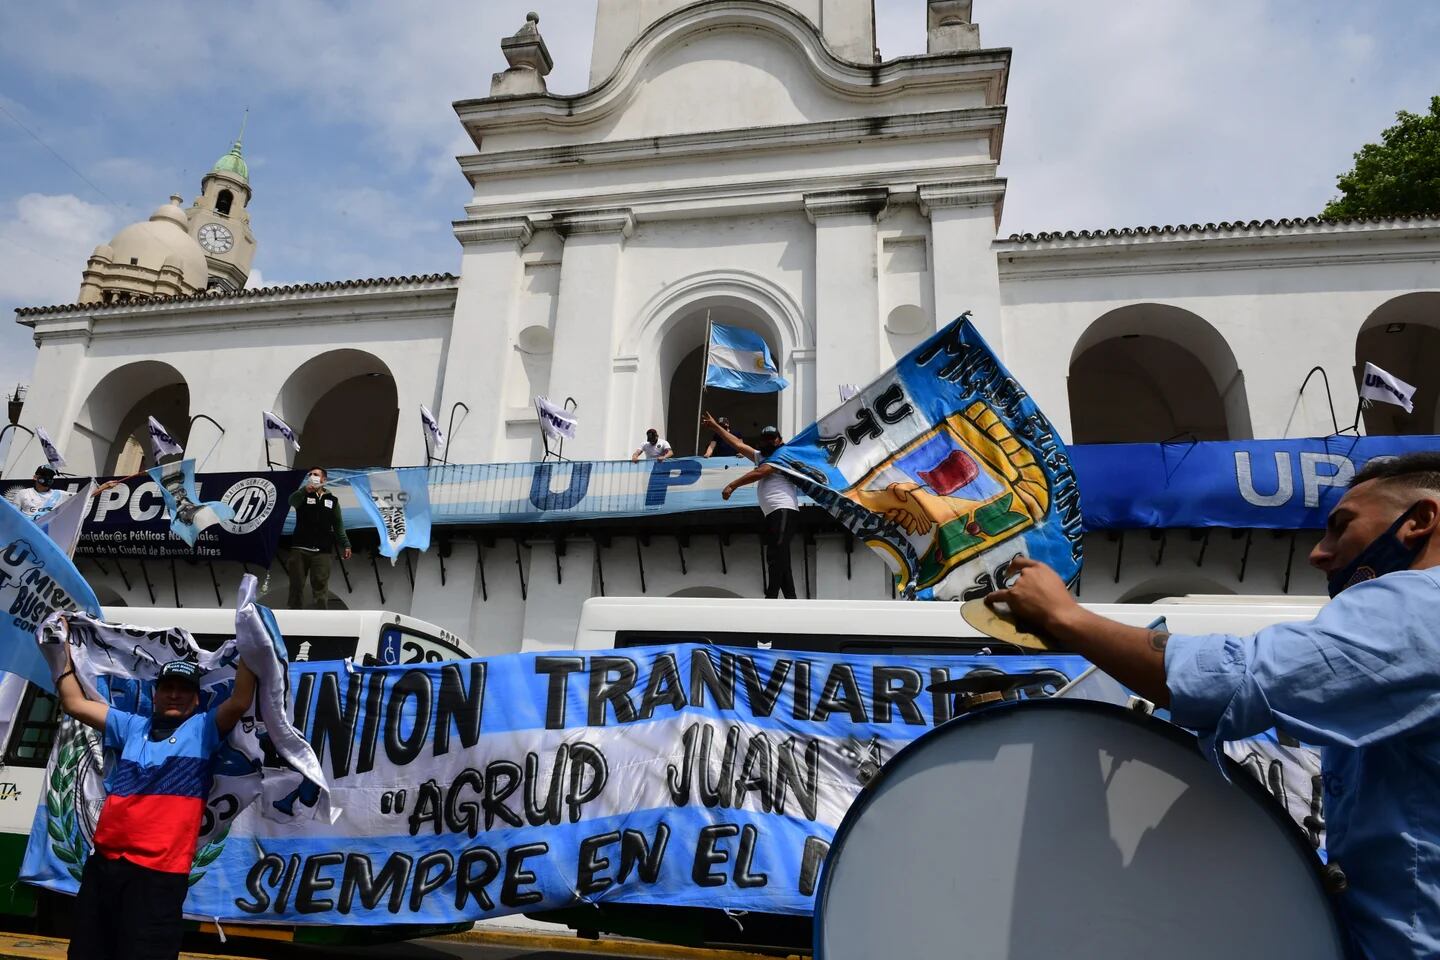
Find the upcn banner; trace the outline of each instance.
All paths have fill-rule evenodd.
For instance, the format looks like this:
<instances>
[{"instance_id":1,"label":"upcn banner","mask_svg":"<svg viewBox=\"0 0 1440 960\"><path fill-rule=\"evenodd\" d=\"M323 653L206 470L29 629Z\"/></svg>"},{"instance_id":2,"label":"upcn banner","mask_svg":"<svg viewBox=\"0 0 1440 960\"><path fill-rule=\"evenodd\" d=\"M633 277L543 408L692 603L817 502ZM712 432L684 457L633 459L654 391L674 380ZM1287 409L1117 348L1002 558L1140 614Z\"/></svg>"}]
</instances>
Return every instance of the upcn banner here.
<instances>
[{"instance_id":1,"label":"upcn banner","mask_svg":"<svg viewBox=\"0 0 1440 960\"><path fill-rule=\"evenodd\" d=\"M925 691L930 683L1000 666L994 657L867 657L671 645L636 650L526 654L402 667L354 667L340 662L291 664L294 720L322 761L337 819L279 823L222 792L209 797L207 821L235 818L199 851L185 912L198 918L265 923L361 924L452 923L594 901L659 904L803 914L811 912L820 867L839 822L864 782L905 743L950 717L950 698ZM92 836L95 804L65 802L76 773L53 761L27 855L31 878L54 890L76 889L67 861L83 862L84 849L56 850L58 837ZM1041 671L1035 682L1053 691L1086 666L1078 656L1004 657L1005 671Z\"/></svg>"},{"instance_id":2,"label":"upcn banner","mask_svg":"<svg viewBox=\"0 0 1440 960\"><path fill-rule=\"evenodd\" d=\"M298 471L253 472L196 474L198 501L217 501L233 509L234 516L200 532L194 548L172 533L161 486L147 475L125 478L90 501L75 556L153 558L203 558L253 563L265 566L272 561L289 508L287 498L300 485L303 474ZM8 496L13 489L30 485L28 480L0 483L0 495ZM59 488L71 493L83 488L83 481L69 480ZM97 487L104 484L107 478L97 478Z\"/></svg>"},{"instance_id":3,"label":"upcn banner","mask_svg":"<svg viewBox=\"0 0 1440 960\"><path fill-rule=\"evenodd\" d=\"M1320 528L1356 472L1372 459L1423 451L1440 451L1440 436L1334 436L1326 438L1147 444L1075 445L1069 450L1078 479L1087 529L1218 527L1290 529Z\"/></svg>"}]
</instances>

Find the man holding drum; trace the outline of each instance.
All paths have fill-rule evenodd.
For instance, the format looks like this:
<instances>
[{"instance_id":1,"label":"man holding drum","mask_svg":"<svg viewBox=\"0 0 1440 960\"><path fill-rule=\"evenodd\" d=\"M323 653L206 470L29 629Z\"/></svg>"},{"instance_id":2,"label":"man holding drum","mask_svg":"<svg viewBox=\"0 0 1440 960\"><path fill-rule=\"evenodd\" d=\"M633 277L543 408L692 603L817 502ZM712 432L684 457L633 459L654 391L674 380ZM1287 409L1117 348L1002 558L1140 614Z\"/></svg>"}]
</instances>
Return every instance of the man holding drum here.
<instances>
[{"instance_id":1,"label":"man holding drum","mask_svg":"<svg viewBox=\"0 0 1440 960\"><path fill-rule=\"evenodd\" d=\"M1042 631L1158 705L1167 706L1175 723L1198 731L1208 744L1254 736L1272 727L1322 749L1328 855L1345 873L1349 889L1337 899L1340 914L1363 953L1370 958L1440 957L1440 536L1440 453L1420 453L1371 463L1359 472L1328 518L1325 534L1308 559L1328 577L1331 601L1313 621L1275 624L1251 636L1167 634L1117 623L1081 608L1055 573L1045 565L1022 557L1012 563L1013 584L988 596L987 603L1005 603L1017 618Z\"/></svg>"}]
</instances>

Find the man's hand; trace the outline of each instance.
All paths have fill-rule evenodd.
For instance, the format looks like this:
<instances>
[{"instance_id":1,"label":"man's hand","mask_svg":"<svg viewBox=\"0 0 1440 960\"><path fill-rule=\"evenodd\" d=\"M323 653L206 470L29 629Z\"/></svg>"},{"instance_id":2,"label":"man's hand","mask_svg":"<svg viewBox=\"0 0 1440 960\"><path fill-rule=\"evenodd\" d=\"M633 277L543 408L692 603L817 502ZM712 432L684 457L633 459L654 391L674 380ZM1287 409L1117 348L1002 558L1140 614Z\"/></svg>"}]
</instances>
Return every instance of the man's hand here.
<instances>
[{"instance_id":1,"label":"man's hand","mask_svg":"<svg viewBox=\"0 0 1440 960\"><path fill-rule=\"evenodd\" d=\"M718 422L711 413L705 411L702 416L701 421L702 425L710 429L718 431L721 428Z\"/></svg>"},{"instance_id":2,"label":"man's hand","mask_svg":"<svg viewBox=\"0 0 1440 960\"><path fill-rule=\"evenodd\" d=\"M1014 558L1008 567L1012 578L1010 587L994 590L984 599L988 605L1006 604L1016 619L1047 633L1061 632L1080 610L1078 603L1055 571L1045 564L1021 555Z\"/></svg>"},{"instance_id":3,"label":"man's hand","mask_svg":"<svg viewBox=\"0 0 1440 960\"><path fill-rule=\"evenodd\" d=\"M641 452L642 451L638 450L633 454L632 453L631 462L633 463L638 462Z\"/></svg>"},{"instance_id":4,"label":"man's hand","mask_svg":"<svg viewBox=\"0 0 1440 960\"><path fill-rule=\"evenodd\" d=\"M734 493L734 487L731 485L726 485L722 491L722 500L728 501Z\"/></svg>"},{"instance_id":5,"label":"man's hand","mask_svg":"<svg viewBox=\"0 0 1440 960\"><path fill-rule=\"evenodd\" d=\"M351 547L347 546L343 548L341 556L342 560L347 560L351 559L352 555L352 551Z\"/></svg>"}]
</instances>

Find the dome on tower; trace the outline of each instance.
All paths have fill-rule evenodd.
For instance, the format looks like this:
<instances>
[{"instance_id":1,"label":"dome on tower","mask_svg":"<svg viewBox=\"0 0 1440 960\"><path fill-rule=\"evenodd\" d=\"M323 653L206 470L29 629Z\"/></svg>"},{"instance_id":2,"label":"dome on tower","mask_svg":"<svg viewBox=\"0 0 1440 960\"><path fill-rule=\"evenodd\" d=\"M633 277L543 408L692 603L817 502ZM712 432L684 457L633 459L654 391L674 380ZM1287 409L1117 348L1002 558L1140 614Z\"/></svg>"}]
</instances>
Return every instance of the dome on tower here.
<instances>
[{"instance_id":1,"label":"dome on tower","mask_svg":"<svg viewBox=\"0 0 1440 960\"><path fill-rule=\"evenodd\" d=\"M230 150L226 154L219 158L211 169L211 173L228 175L248 184L248 166L242 155L242 142L237 139Z\"/></svg>"},{"instance_id":2,"label":"dome on tower","mask_svg":"<svg viewBox=\"0 0 1440 960\"><path fill-rule=\"evenodd\" d=\"M198 291L206 288L208 280L208 265L203 250L189 232L187 219L180 205L180 198L171 196L170 202L156 209L147 221L132 224L122 229L110 242L110 262L118 266L132 266L155 272L168 265L179 268L185 285Z\"/></svg>"}]
</instances>

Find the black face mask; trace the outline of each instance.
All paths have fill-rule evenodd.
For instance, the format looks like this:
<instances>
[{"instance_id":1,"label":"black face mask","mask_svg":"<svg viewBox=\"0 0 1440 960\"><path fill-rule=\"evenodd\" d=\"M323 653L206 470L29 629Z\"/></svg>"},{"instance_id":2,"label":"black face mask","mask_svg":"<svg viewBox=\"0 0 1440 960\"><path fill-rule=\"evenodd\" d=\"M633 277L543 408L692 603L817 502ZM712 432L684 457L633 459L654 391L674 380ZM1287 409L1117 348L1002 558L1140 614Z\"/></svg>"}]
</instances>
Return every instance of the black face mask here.
<instances>
[{"instance_id":1,"label":"black face mask","mask_svg":"<svg viewBox=\"0 0 1440 960\"><path fill-rule=\"evenodd\" d=\"M1419 504L1408 508L1388 529L1369 544L1345 567L1331 574L1328 579L1328 594L1332 599L1350 586L1394 572L1409 569L1424 547L1423 542L1414 547L1406 547L1396 535L1401 526L1409 519Z\"/></svg>"}]
</instances>

